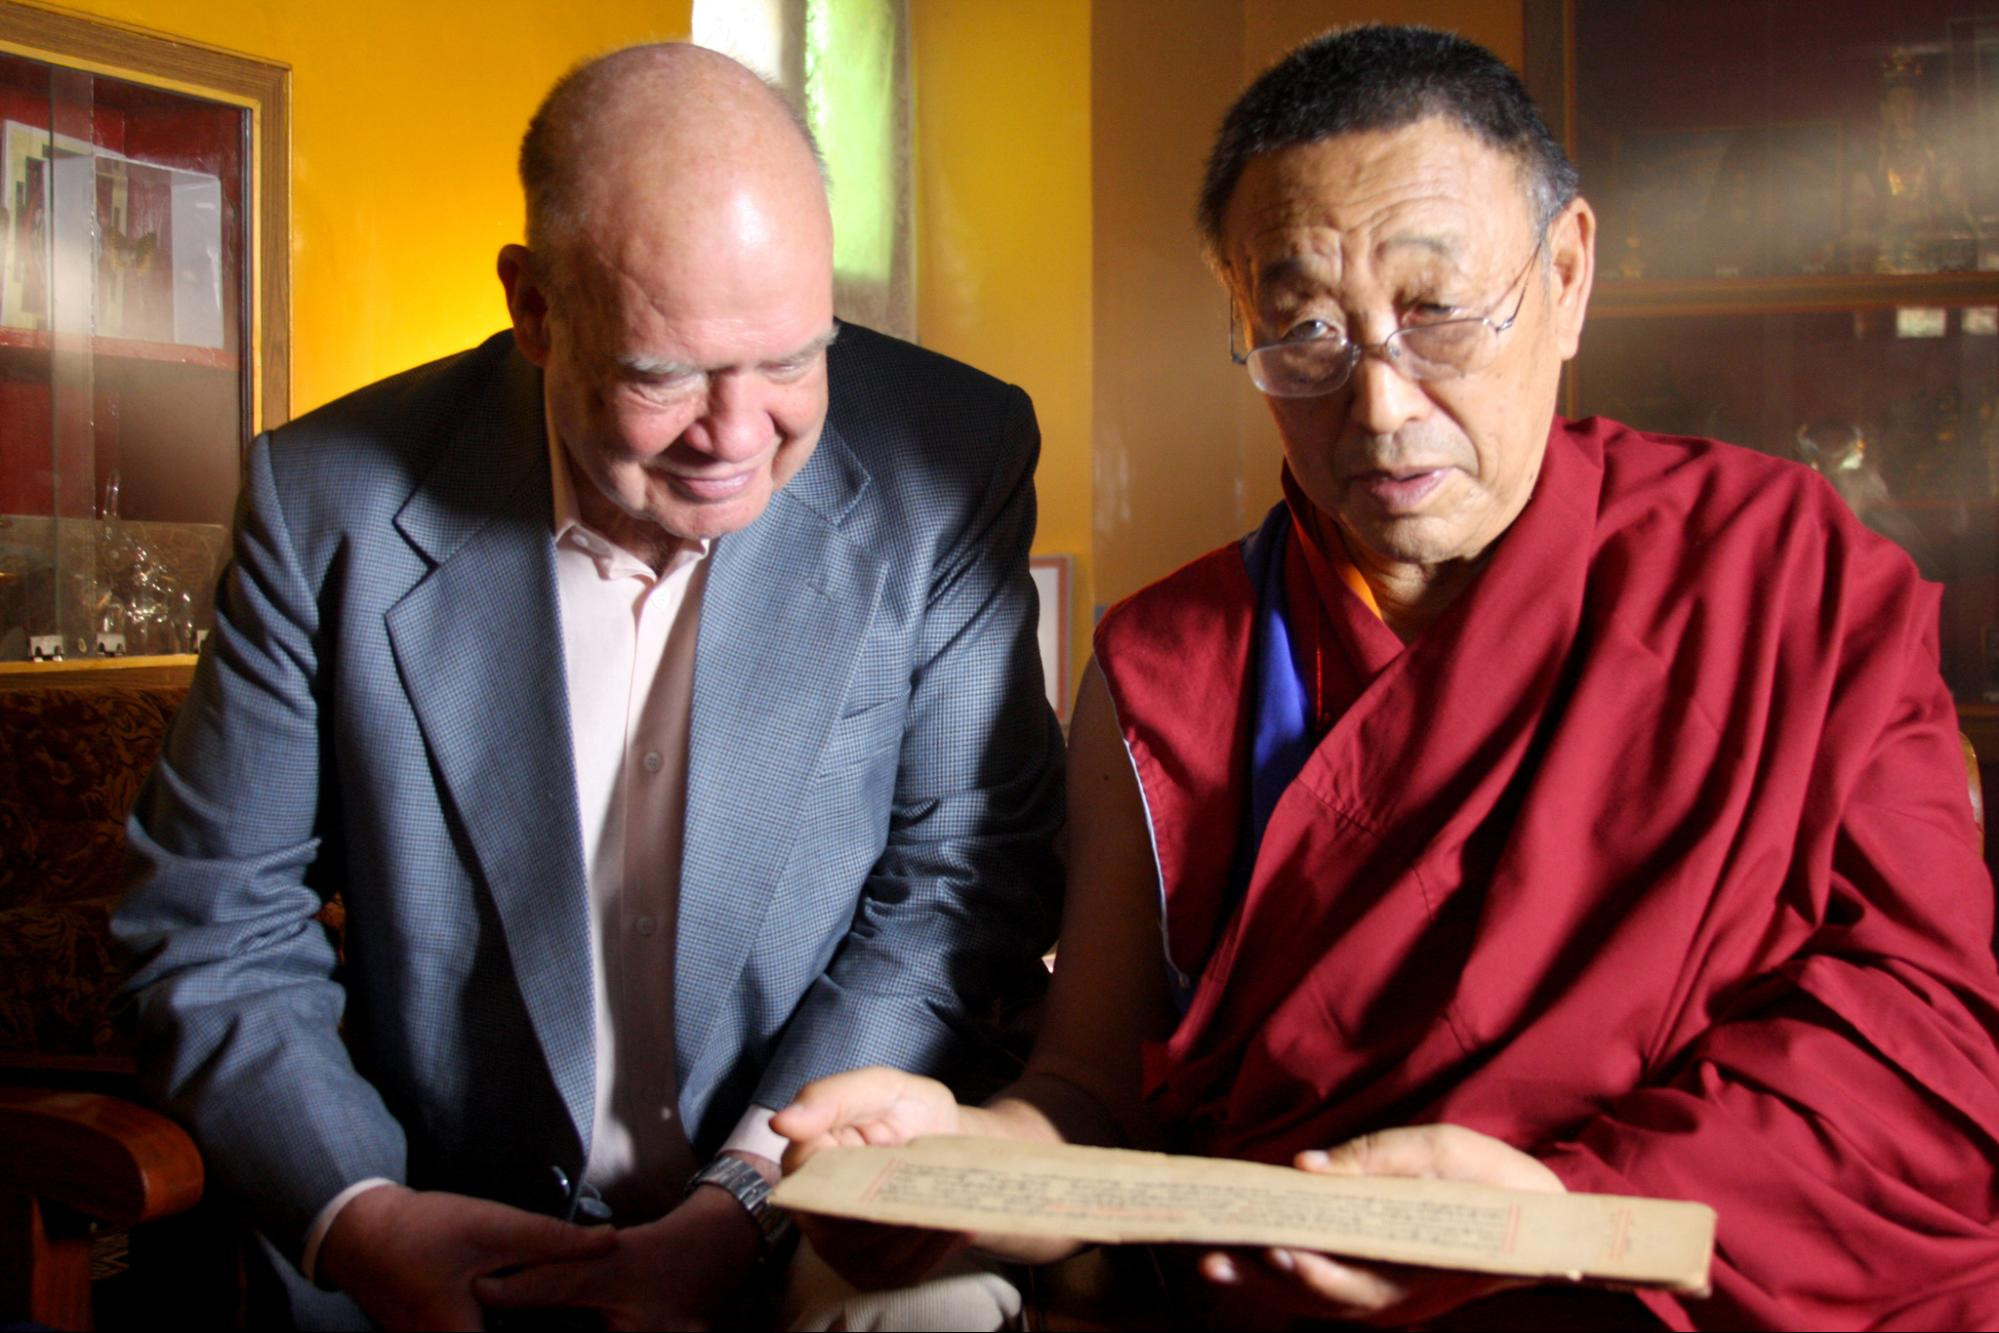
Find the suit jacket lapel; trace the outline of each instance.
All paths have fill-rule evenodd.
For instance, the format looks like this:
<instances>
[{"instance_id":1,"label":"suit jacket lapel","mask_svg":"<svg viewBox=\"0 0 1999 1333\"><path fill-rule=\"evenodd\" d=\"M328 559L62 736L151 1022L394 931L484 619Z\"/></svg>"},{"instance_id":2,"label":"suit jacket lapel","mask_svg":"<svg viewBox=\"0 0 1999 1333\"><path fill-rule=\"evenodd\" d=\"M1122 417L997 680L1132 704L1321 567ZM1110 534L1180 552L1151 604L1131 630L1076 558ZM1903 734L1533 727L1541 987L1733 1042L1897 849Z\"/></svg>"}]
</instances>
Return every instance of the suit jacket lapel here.
<instances>
[{"instance_id":1,"label":"suit jacket lapel","mask_svg":"<svg viewBox=\"0 0 1999 1333\"><path fill-rule=\"evenodd\" d=\"M837 718L882 587L881 564L839 529L839 523L869 484L867 474L829 422L812 459L755 524L717 543L703 604L695 670L676 966L675 1032L681 1087L686 1088L718 1014L734 997L738 978L793 847L796 816L832 725Z\"/></svg>"},{"instance_id":2,"label":"suit jacket lapel","mask_svg":"<svg viewBox=\"0 0 1999 1333\"><path fill-rule=\"evenodd\" d=\"M585 1147L593 1114L594 1009L585 882L550 530L552 509L539 371L511 353L433 471L397 517L397 526L435 567L388 612L387 625L396 661L434 765L448 821L470 850L471 870L491 894L518 984L547 1065Z\"/></svg>"}]
</instances>

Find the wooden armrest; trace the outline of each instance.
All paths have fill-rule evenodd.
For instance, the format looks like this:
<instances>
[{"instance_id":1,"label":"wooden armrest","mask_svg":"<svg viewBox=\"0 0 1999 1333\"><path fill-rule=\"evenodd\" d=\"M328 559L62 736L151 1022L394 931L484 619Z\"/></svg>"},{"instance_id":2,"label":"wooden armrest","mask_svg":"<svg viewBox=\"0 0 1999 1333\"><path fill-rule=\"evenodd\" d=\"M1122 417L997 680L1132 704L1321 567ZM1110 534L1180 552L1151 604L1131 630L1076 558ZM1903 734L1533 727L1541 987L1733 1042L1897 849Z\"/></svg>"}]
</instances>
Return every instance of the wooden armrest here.
<instances>
[{"instance_id":1,"label":"wooden armrest","mask_svg":"<svg viewBox=\"0 0 1999 1333\"><path fill-rule=\"evenodd\" d=\"M124 1099L101 1094L0 1087L0 1194L11 1193L58 1202L89 1217L121 1227L186 1210L200 1200L204 1166L190 1137L168 1118Z\"/></svg>"}]
</instances>

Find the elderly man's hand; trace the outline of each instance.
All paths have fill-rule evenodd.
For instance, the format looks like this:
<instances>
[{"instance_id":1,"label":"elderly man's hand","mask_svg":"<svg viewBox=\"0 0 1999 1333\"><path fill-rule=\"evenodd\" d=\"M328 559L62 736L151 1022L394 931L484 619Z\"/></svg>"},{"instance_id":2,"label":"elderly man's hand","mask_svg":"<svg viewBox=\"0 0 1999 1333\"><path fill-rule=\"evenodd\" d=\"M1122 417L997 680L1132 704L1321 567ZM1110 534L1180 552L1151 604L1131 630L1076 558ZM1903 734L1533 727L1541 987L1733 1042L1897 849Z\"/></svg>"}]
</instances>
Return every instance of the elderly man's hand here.
<instances>
[{"instance_id":1,"label":"elderly man's hand","mask_svg":"<svg viewBox=\"0 0 1999 1333\"><path fill-rule=\"evenodd\" d=\"M1404 1266L1360 1263L1308 1251L1273 1249L1209 1253L1201 1261L1201 1272L1212 1282L1240 1294L1239 1299L1253 1309L1283 1317L1300 1316L1400 1326L1429 1319L1470 1301L1522 1283L1518 1279ZM1544 1164L1497 1139L1459 1126L1444 1124L1393 1129L1362 1136L1327 1151L1301 1152L1293 1163L1301 1170L1330 1175L1423 1177L1459 1180L1522 1189L1564 1193L1562 1182Z\"/></svg>"},{"instance_id":2,"label":"elderly man's hand","mask_svg":"<svg viewBox=\"0 0 1999 1333\"><path fill-rule=\"evenodd\" d=\"M608 1252L616 1242L606 1229L581 1227L486 1200L449 1193L415 1191L399 1185L384 1185L359 1193L338 1212L320 1247L316 1271L357 1303L377 1323L387 1329L477 1329L484 1315L472 1288L481 1275L524 1264L585 1261Z\"/></svg>"},{"instance_id":3,"label":"elderly man's hand","mask_svg":"<svg viewBox=\"0 0 1999 1333\"><path fill-rule=\"evenodd\" d=\"M785 1171L795 1171L821 1149L840 1146L897 1146L924 1135L964 1132L964 1112L947 1086L935 1080L878 1066L821 1079L803 1088L792 1105L773 1117L770 1127L793 1141L784 1154ZM969 1235L801 1214L797 1224L819 1255L845 1279L866 1291L913 1285L941 1262L969 1246Z\"/></svg>"},{"instance_id":4,"label":"elderly man's hand","mask_svg":"<svg viewBox=\"0 0 1999 1333\"><path fill-rule=\"evenodd\" d=\"M612 1333L625 1330L710 1328L731 1309L754 1269L762 1241L758 1227L736 1199L720 1188L698 1188L677 1208L658 1221L614 1232L616 1246L597 1258L530 1266L504 1277L484 1277L473 1285L481 1305L493 1310L552 1308L592 1309L600 1312Z\"/></svg>"}]
</instances>

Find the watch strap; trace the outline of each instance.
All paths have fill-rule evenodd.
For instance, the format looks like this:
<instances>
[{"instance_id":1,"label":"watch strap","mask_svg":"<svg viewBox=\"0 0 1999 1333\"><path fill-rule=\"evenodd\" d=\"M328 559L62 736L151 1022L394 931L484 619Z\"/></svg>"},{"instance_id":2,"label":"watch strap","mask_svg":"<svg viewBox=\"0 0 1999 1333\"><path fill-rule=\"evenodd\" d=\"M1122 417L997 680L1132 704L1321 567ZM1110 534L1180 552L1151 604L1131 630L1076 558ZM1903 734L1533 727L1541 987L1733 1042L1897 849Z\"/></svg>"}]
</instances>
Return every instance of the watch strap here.
<instances>
[{"instance_id":1,"label":"watch strap","mask_svg":"<svg viewBox=\"0 0 1999 1333\"><path fill-rule=\"evenodd\" d=\"M740 1158L725 1154L716 1157L694 1174L689 1182L687 1194L704 1185L713 1185L729 1192L745 1210L760 1229L766 1257L776 1253L791 1237L795 1228L790 1213L770 1203L771 1186L759 1169Z\"/></svg>"}]
</instances>

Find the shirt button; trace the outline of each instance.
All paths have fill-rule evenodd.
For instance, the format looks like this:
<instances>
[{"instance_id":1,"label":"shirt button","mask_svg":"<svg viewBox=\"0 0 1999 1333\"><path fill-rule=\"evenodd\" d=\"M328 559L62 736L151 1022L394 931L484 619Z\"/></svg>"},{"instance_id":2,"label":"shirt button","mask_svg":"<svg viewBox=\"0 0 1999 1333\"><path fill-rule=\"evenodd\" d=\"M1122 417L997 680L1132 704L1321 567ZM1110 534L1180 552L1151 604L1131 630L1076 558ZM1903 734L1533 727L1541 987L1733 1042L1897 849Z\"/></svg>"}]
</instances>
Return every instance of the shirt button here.
<instances>
[{"instance_id":1,"label":"shirt button","mask_svg":"<svg viewBox=\"0 0 1999 1333\"><path fill-rule=\"evenodd\" d=\"M653 916L639 916L634 923L634 928L639 935L648 937L654 934L658 924Z\"/></svg>"},{"instance_id":2,"label":"shirt button","mask_svg":"<svg viewBox=\"0 0 1999 1333\"><path fill-rule=\"evenodd\" d=\"M650 773L656 773L660 771L663 765L662 756L657 752L648 752L643 756L642 763L645 770Z\"/></svg>"}]
</instances>

